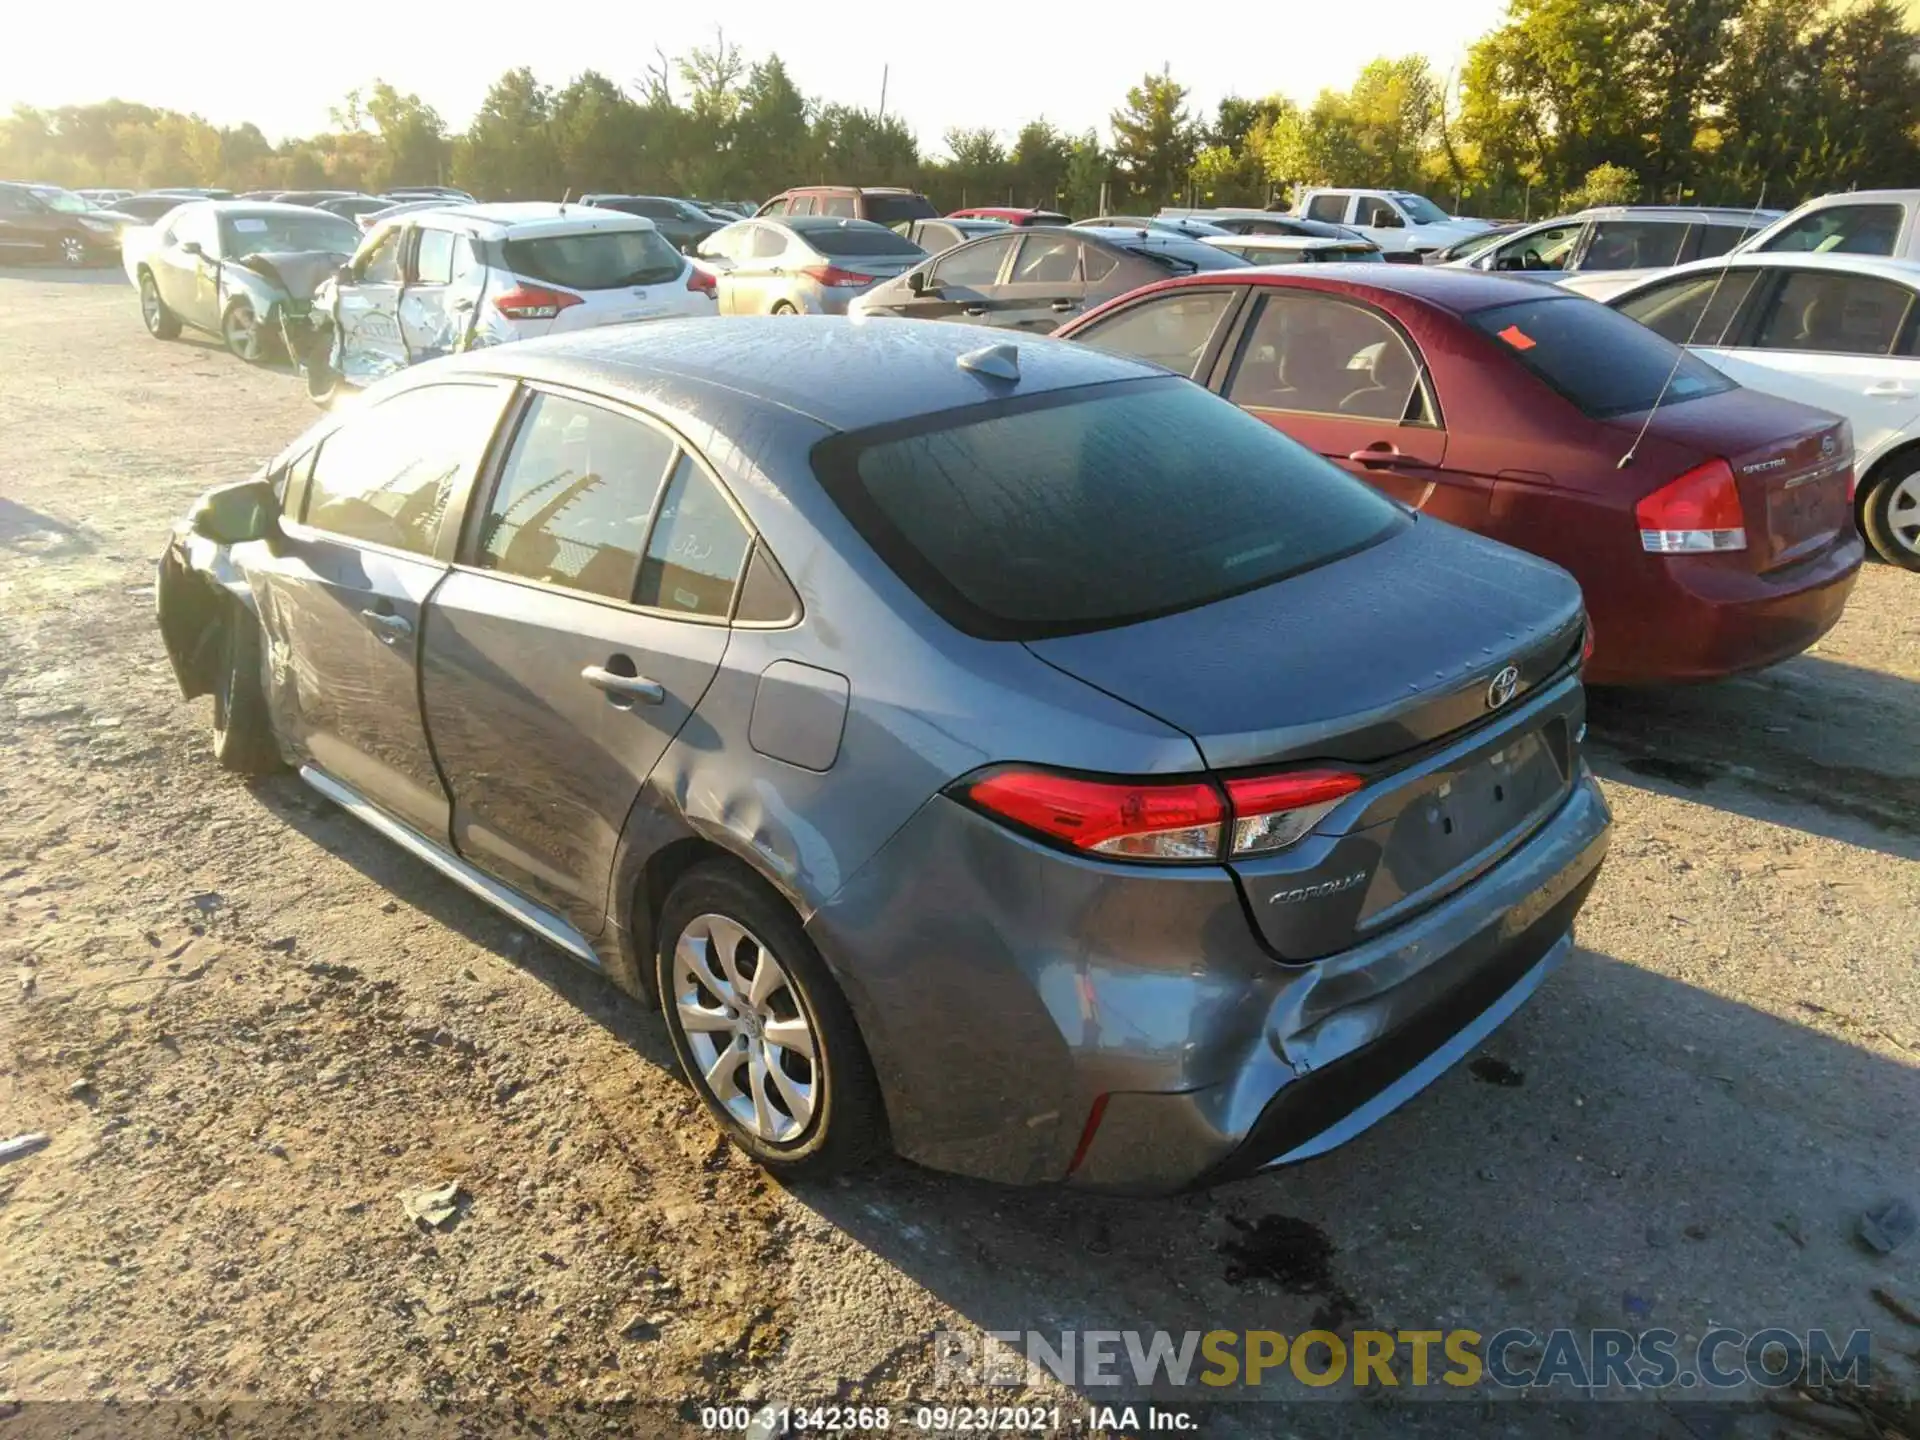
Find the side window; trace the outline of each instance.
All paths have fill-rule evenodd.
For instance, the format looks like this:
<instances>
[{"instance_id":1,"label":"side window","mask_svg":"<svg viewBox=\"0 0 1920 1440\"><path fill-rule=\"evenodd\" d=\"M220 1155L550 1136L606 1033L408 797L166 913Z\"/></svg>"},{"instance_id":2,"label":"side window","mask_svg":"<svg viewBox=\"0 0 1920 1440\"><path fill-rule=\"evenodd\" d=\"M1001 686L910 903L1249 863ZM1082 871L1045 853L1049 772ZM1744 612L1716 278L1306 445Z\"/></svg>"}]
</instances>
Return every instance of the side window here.
<instances>
[{"instance_id":1,"label":"side window","mask_svg":"<svg viewBox=\"0 0 1920 1440\"><path fill-rule=\"evenodd\" d=\"M1733 224L1710 223L1694 227L1694 249L1689 259L1716 258L1728 253L1750 234L1754 233L1752 228Z\"/></svg>"},{"instance_id":2,"label":"side window","mask_svg":"<svg viewBox=\"0 0 1920 1440\"><path fill-rule=\"evenodd\" d=\"M0 214L17 214L26 213L27 208L20 192L8 188L0 187Z\"/></svg>"},{"instance_id":3,"label":"side window","mask_svg":"<svg viewBox=\"0 0 1920 1440\"><path fill-rule=\"evenodd\" d=\"M1386 200L1376 197L1362 197L1358 200L1355 223L1362 226L1390 228L1400 226L1404 223L1396 209Z\"/></svg>"},{"instance_id":4,"label":"side window","mask_svg":"<svg viewBox=\"0 0 1920 1440\"><path fill-rule=\"evenodd\" d=\"M360 282L368 284L399 283L401 276L400 259L405 228L396 226L386 231L375 243L375 247L365 253L356 267L356 275Z\"/></svg>"},{"instance_id":5,"label":"side window","mask_svg":"<svg viewBox=\"0 0 1920 1440\"><path fill-rule=\"evenodd\" d=\"M208 255L216 255L218 251L217 223L212 212L204 207L198 207L177 217L171 228L174 242L181 245L197 241Z\"/></svg>"},{"instance_id":6,"label":"side window","mask_svg":"<svg viewBox=\"0 0 1920 1440\"><path fill-rule=\"evenodd\" d=\"M971 288L990 286L997 282L1003 262L1015 243L1015 237L1008 236L974 242L951 251L936 263L932 272L933 283L938 286L957 286Z\"/></svg>"},{"instance_id":7,"label":"side window","mask_svg":"<svg viewBox=\"0 0 1920 1440\"><path fill-rule=\"evenodd\" d=\"M1108 279L1121 262L1121 257L1110 250L1090 242L1083 242L1081 249L1082 277L1088 285L1099 285Z\"/></svg>"},{"instance_id":8,"label":"side window","mask_svg":"<svg viewBox=\"0 0 1920 1440\"><path fill-rule=\"evenodd\" d=\"M793 198L786 213L795 216L810 215L816 213L815 206L815 197L810 194L803 194Z\"/></svg>"},{"instance_id":9,"label":"side window","mask_svg":"<svg viewBox=\"0 0 1920 1440\"><path fill-rule=\"evenodd\" d=\"M480 266L469 237L462 235L455 235L453 241L453 246L450 273L450 283L459 283L475 272Z\"/></svg>"},{"instance_id":10,"label":"side window","mask_svg":"<svg viewBox=\"0 0 1920 1440\"><path fill-rule=\"evenodd\" d=\"M1885 356L1892 351L1914 297L1910 291L1891 282L1854 275L1804 272L1789 274L1763 313L1754 343L1759 348Z\"/></svg>"},{"instance_id":11,"label":"side window","mask_svg":"<svg viewBox=\"0 0 1920 1440\"><path fill-rule=\"evenodd\" d=\"M1075 335L1076 341L1094 349L1144 360L1192 378L1210 341L1238 292L1231 290L1186 291L1137 304Z\"/></svg>"},{"instance_id":12,"label":"side window","mask_svg":"<svg viewBox=\"0 0 1920 1440\"><path fill-rule=\"evenodd\" d=\"M1577 222L1547 227L1506 244L1497 246L1493 253L1491 268L1504 271L1519 270L1562 270L1569 267L1573 251L1585 227L1585 222Z\"/></svg>"},{"instance_id":13,"label":"side window","mask_svg":"<svg viewBox=\"0 0 1920 1440\"><path fill-rule=\"evenodd\" d=\"M632 599L643 539L676 443L665 433L634 418L563 397L537 393L522 420L479 531L474 562L480 567L624 602Z\"/></svg>"},{"instance_id":14,"label":"side window","mask_svg":"<svg viewBox=\"0 0 1920 1440\"><path fill-rule=\"evenodd\" d=\"M1063 284L1076 282L1079 274L1079 241L1073 237L1060 235L1029 235L1024 240L1011 277L1012 283L1040 283Z\"/></svg>"},{"instance_id":15,"label":"side window","mask_svg":"<svg viewBox=\"0 0 1920 1440\"><path fill-rule=\"evenodd\" d=\"M446 285L452 280L456 236L450 232L422 227L418 232L419 236L414 267L417 283L424 285Z\"/></svg>"},{"instance_id":16,"label":"side window","mask_svg":"<svg viewBox=\"0 0 1920 1440\"><path fill-rule=\"evenodd\" d=\"M755 233L759 227L734 227L730 226L706 236L695 245L695 254L705 258L727 260L737 260L742 239Z\"/></svg>"},{"instance_id":17,"label":"side window","mask_svg":"<svg viewBox=\"0 0 1920 1440\"><path fill-rule=\"evenodd\" d=\"M1594 222L1586 249L1580 258L1578 267L1582 272L1642 268L1665 268L1677 263L1688 228L1682 224L1654 221L1608 220Z\"/></svg>"},{"instance_id":18,"label":"side window","mask_svg":"<svg viewBox=\"0 0 1920 1440\"><path fill-rule=\"evenodd\" d=\"M1897 204L1834 205L1809 213L1778 232L1759 248L1768 251L1807 253L1845 253L1893 255L1904 216L1903 207Z\"/></svg>"},{"instance_id":19,"label":"side window","mask_svg":"<svg viewBox=\"0 0 1920 1440\"><path fill-rule=\"evenodd\" d=\"M753 230L748 248L749 257L755 259L765 259L777 257L787 249L787 238L784 232L771 227L761 226Z\"/></svg>"},{"instance_id":20,"label":"side window","mask_svg":"<svg viewBox=\"0 0 1920 1440\"><path fill-rule=\"evenodd\" d=\"M1244 407L1276 409L1393 423L1432 423L1415 356L1396 330L1376 315L1352 305L1316 297L1269 296L1250 329L1226 391L1227 398Z\"/></svg>"},{"instance_id":21,"label":"side window","mask_svg":"<svg viewBox=\"0 0 1920 1440\"><path fill-rule=\"evenodd\" d=\"M1761 271L1730 268L1722 274L1688 276L1657 285L1616 306L1619 310L1675 344L1713 346L1721 344Z\"/></svg>"},{"instance_id":22,"label":"side window","mask_svg":"<svg viewBox=\"0 0 1920 1440\"><path fill-rule=\"evenodd\" d=\"M689 457L681 456L647 546L637 596L640 604L674 612L724 619L731 611L733 594L752 537L711 479Z\"/></svg>"},{"instance_id":23,"label":"side window","mask_svg":"<svg viewBox=\"0 0 1920 1440\"><path fill-rule=\"evenodd\" d=\"M844 218L858 218L858 201L855 195L833 194L820 197L815 213Z\"/></svg>"},{"instance_id":24,"label":"side window","mask_svg":"<svg viewBox=\"0 0 1920 1440\"><path fill-rule=\"evenodd\" d=\"M1316 220L1337 223L1345 219L1347 196L1342 192L1324 192L1313 197L1309 204L1307 212L1309 217Z\"/></svg>"},{"instance_id":25,"label":"side window","mask_svg":"<svg viewBox=\"0 0 1920 1440\"><path fill-rule=\"evenodd\" d=\"M778 216L788 214L790 209L791 198L787 196L782 196L769 202L763 213L769 216Z\"/></svg>"},{"instance_id":26,"label":"side window","mask_svg":"<svg viewBox=\"0 0 1920 1440\"><path fill-rule=\"evenodd\" d=\"M322 442L308 477L304 523L352 539L424 554L433 552L441 518L457 483L479 461L497 422L503 400L503 390L491 385L440 384L407 391L351 418Z\"/></svg>"}]
</instances>

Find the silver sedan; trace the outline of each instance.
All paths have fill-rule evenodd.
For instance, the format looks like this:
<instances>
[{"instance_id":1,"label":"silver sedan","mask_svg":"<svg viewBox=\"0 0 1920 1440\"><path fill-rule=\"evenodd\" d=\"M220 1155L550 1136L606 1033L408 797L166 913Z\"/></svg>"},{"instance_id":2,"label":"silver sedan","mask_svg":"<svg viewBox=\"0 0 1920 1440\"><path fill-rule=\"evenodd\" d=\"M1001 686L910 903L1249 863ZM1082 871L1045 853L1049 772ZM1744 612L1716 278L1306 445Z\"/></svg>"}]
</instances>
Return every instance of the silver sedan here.
<instances>
[{"instance_id":1,"label":"silver sedan","mask_svg":"<svg viewBox=\"0 0 1920 1440\"><path fill-rule=\"evenodd\" d=\"M846 314L851 301L875 285L907 271L926 257L927 251L889 229L874 222L828 216L803 216L743 221L707 236L696 248L696 259L715 274L720 315L757 315Z\"/></svg>"}]
</instances>

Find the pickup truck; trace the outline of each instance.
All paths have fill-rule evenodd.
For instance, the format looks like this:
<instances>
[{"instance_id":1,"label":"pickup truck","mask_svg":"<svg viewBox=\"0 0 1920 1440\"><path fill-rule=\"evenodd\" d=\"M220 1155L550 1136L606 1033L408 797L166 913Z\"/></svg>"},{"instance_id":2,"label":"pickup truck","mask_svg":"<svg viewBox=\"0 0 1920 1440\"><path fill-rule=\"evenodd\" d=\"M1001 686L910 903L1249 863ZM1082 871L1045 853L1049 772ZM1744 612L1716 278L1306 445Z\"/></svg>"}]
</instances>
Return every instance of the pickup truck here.
<instances>
[{"instance_id":1,"label":"pickup truck","mask_svg":"<svg viewBox=\"0 0 1920 1440\"><path fill-rule=\"evenodd\" d=\"M1490 222L1451 216L1426 197L1407 191L1330 188L1308 188L1295 199L1294 215L1356 230L1388 254L1409 252L1424 257L1490 227Z\"/></svg>"}]
</instances>

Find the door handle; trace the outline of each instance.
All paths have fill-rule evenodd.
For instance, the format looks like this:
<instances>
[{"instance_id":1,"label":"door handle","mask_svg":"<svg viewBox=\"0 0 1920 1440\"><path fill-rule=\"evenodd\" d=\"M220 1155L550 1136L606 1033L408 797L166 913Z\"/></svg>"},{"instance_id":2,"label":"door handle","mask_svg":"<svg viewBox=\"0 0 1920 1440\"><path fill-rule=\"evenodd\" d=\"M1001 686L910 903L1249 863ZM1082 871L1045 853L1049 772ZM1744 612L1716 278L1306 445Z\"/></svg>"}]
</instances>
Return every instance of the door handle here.
<instances>
[{"instance_id":1,"label":"door handle","mask_svg":"<svg viewBox=\"0 0 1920 1440\"><path fill-rule=\"evenodd\" d=\"M1051 302L1051 309L1056 312L1064 313L1076 309L1076 302L1066 299L1059 299Z\"/></svg>"},{"instance_id":2,"label":"door handle","mask_svg":"<svg viewBox=\"0 0 1920 1440\"><path fill-rule=\"evenodd\" d=\"M1350 462L1369 467L1388 466L1405 469L1424 469L1433 468L1433 462L1420 457L1405 454L1392 445L1383 444L1368 447L1350 452L1347 458Z\"/></svg>"},{"instance_id":3,"label":"door handle","mask_svg":"<svg viewBox=\"0 0 1920 1440\"><path fill-rule=\"evenodd\" d=\"M1911 397L1915 394L1915 390L1902 382L1889 380L1876 383L1865 390L1865 394L1872 397L1901 398Z\"/></svg>"},{"instance_id":4,"label":"door handle","mask_svg":"<svg viewBox=\"0 0 1920 1440\"><path fill-rule=\"evenodd\" d=\"M402 617L374 609L363 609L360 613L362 617L378 634L382 642L390 645L397 641L411 636L413 632L412 624Z\"/></svg>"},{"instance_id":5,"label":"door handle","mask_svg":"<svg viewBox=\"0 0 1920 1440\"><path fill-rule=\"evenodd\" d=\"M598 665L588 665L581 672L581 679L611 696L628 699L649 705L658 705L664 702L666 694L663 686L643 676L618 674Z\"/></svg>"},{"instance_id":6,"label":"door handle","mask_svg":"<svg viewBox=\"0 0 1920 1440\"><path fill-rule=\"evenodd\" d=\"M963 312L967 315L977 317L987 315L987 307L983 305L971 305L964 307Z\"/></svg>"}]
</instances>

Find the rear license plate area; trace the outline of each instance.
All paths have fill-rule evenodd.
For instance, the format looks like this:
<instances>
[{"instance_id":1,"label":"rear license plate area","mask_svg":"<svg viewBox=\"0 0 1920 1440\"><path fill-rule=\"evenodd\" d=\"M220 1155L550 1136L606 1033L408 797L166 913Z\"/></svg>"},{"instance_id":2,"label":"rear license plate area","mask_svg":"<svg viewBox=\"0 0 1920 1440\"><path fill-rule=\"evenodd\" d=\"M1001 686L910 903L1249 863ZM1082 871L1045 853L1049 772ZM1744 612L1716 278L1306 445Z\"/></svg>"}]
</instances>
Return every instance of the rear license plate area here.
<instances>
[{"instance_id":1,"label":"rear license plate area","mask_svg":"<svg viewBox=\"0 0 1920 1440\"><path fill-rule=\"evenodd\" d=\"M1779 548L1788 548L1814 538L1822 538L1842 529L1849 519L1844 470L1798 482L1780 485L1769 490L1767 502L1769 530Z\"/></svg>"}]
</instances>

